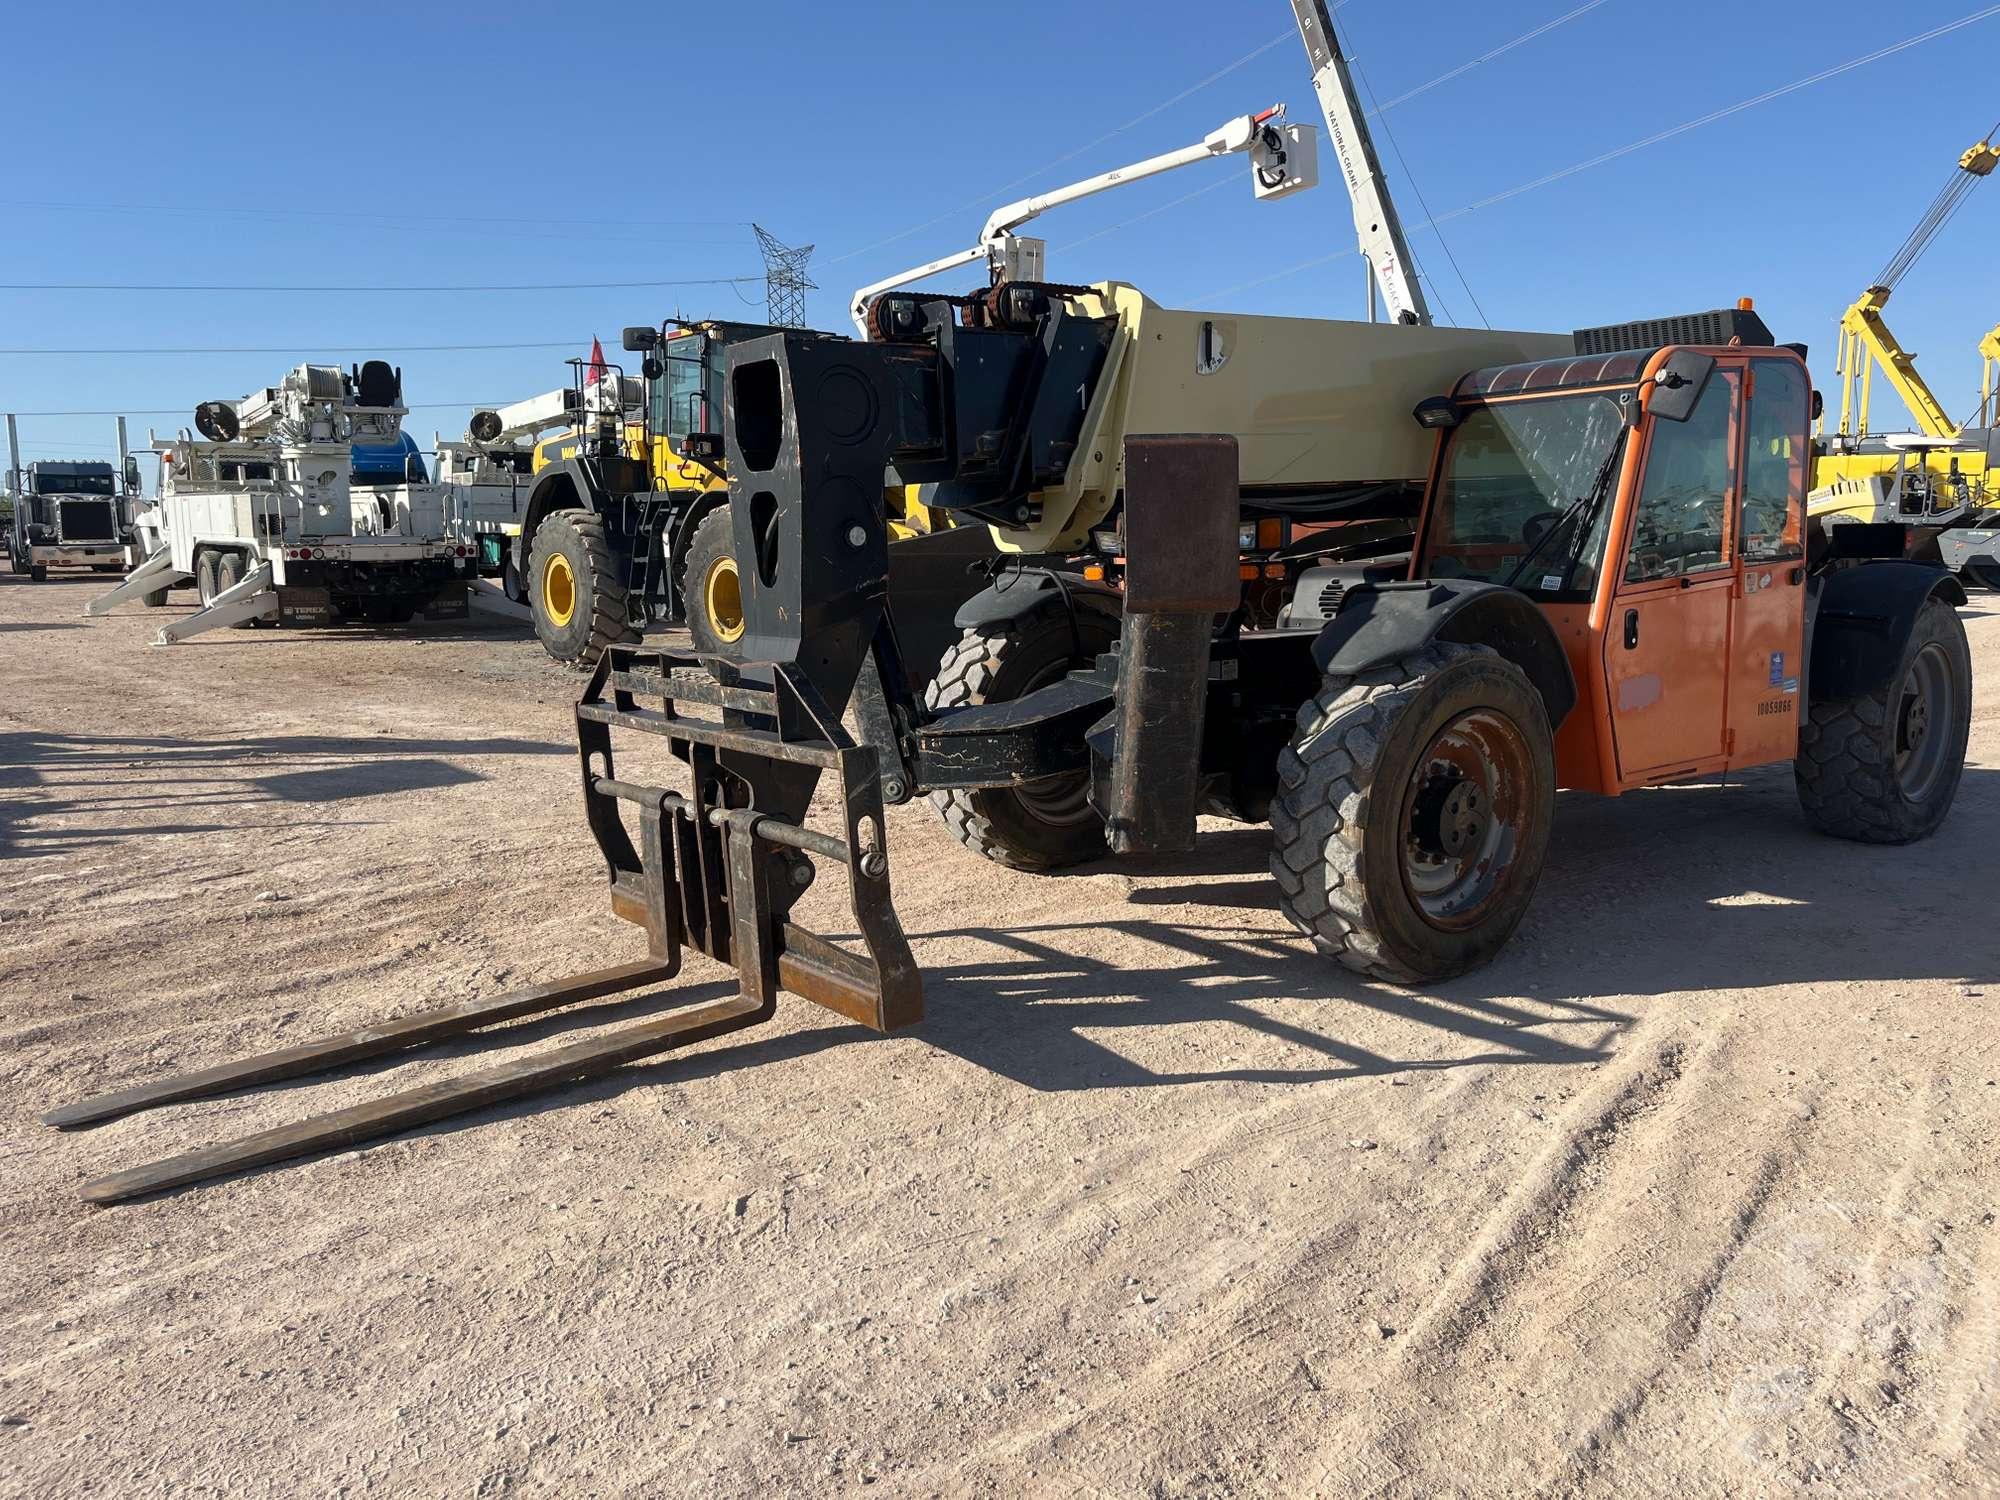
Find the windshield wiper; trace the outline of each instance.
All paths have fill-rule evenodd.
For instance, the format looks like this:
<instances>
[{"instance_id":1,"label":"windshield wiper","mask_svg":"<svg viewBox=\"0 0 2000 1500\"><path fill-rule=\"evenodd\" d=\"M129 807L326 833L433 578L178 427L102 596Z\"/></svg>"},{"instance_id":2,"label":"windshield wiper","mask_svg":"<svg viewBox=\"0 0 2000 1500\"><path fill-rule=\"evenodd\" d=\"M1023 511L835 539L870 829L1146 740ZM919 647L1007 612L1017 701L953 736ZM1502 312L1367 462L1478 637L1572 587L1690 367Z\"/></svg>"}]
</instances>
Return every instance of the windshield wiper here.
<instances>
[{"instance_id":1,"label":"windshield wiper","mask_svg":"<svg viewBox=\"0 0 2000 1500\"><path fill-rule=\"evenodd\" d=\"M1539 536L1502 582L1502 587L1513 587L1550 540L1578 522L1564 569L1554 591L1559 592L1568 588L1570 579L1581 556L1582 546L1594 524L1596 513L1609 492L1609 485L1624 444L1626 429L1620 429L1600 467L1587 494L1576 498L1560 517Z\"/></svg>"}]
</instances>

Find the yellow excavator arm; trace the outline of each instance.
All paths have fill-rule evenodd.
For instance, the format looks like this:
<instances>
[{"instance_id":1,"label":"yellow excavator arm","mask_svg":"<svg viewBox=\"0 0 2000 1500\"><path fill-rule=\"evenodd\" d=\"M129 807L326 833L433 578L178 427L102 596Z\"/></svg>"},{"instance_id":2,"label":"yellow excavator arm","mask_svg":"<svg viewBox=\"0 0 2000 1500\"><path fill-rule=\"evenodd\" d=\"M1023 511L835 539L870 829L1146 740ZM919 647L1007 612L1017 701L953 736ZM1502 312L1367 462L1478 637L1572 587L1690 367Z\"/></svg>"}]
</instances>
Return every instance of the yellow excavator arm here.
<instances>
[{"instance_id":1,"label":"yellow excavator arm","mask_svg":"<svg viewBox=\"0 0 2000 1500\"><path fill-rule=\"evenodd\" d=\"M1925 436L1954 440L1961 432L1916 369L1914 355L1902 348L1882 318L1882 310L1902 276L1914 265L1972 187L2000 167L2000 151L1989 138L1978 141L1959 156L1956 172L1870 288L1842 314L1836 370L1843 384L1839 433L1843 438L1867 435L1873 371L1878 364Z\"/></svg>"},{"instance_id":2,"label":"yellow excavator arm","mask_svg":"<svg viewBox=\"0 0 2000 1500\"><path fill-rule=\"evenodd\" d=\"M1901 346L1881 315L1891 290L1875 285L1846 310L1842 317L1836 370L1843 386L1839 430L1842 435L1867 435L1873 371L1877 365L1915 419L1919 431L1938 438L1956 438L1959 430L1916 368L1914 355Z\"/></svg>"},{"instance_id":3,"label":"yellow excavator arm","mask_svg":"<svg viewBox=\"0 0 2000 1500\"><path fill-rule=\"evenodd\" d=\"M2000 407L1995 404L1996 384L2000 384L2000 325L1996 325L1979 341L1978 350L1982 357L1982 393L1979 426L1989 426L2000 421Z\"/></svg>"}]
</instances>

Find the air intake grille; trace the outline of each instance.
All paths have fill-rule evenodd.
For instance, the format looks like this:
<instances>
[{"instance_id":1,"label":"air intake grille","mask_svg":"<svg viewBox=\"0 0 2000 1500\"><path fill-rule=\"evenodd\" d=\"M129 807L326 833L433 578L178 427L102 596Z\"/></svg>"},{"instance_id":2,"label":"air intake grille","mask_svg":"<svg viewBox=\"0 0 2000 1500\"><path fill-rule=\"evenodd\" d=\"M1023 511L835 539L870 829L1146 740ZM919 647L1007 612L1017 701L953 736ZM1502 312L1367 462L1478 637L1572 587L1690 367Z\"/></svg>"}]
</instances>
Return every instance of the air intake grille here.
<instances>
[{"instance_id":1,"label":"air intake grille","mask_svg":"<svg viewBox=\"0 0 2000 1500\"><path fill-rule=\"evenodd\" d=\"M1345 590L1344 584L1338 580L1328 582L1322 589L1319 598L1319 612L1322 617L1330 619L1336 615Z\"/></svg>"},{"instance_id":2,"label":"air intake grille","mask_svg":"<svg viewBox=\"0 0 2000 1500\"><path fill-rule=\"evenodd\" d=\"M116 526L112 503L104 500L68 500L60 503L58 524L60 536L64 542L112 541L116 537Z\"/></svg>"},{"instance_id":3,"label":"air intake grille","mask_svg":"<svg viewBox=\"0 0 2000 1500\"><path fill-rule=\"evenodd\" d=\"M1578 355L1598 355L1628 350L1654 349L1669 345L1700 345L1723 346L1739 335L1746 346L1771 347L1775 339L1756 312L1742 309L1718 309L1712 311L1577 330L1573 336Z\"/></svg>"}]
</instances>

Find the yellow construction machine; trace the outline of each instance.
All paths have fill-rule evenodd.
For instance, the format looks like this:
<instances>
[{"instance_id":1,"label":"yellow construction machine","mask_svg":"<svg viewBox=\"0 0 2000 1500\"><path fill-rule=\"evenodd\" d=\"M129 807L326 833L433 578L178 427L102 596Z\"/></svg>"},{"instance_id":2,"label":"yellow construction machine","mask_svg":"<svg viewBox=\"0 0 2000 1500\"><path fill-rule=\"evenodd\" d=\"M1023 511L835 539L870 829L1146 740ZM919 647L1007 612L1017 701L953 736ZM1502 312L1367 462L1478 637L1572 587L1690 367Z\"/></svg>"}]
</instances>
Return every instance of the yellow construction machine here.
<instances>
[{"instance_id":1,"label":"yellow construction machine","mask_svg":"<svg viewBox=\"0 0 2000 1500\"><path fill-rule=\"evenodd\" d=\"M1842 314L1835 367L1842 386L1838 428L1828 435L1820 418L1811 513L1816 516L1939 526L1963 524L1976 507L2000 504L2000 476L1991 421L1992 363L2000 357L2000 340L1991 334L1980 348L1988 357L1987 394L1977 423L1963 427L1953 420L1917 368L1915 355L1900 344L1883 315L1892 292L1976 184L2000 165L1997 129L1962 153L1953 174L1871 286ZM1870 411L1874 373L1879 368L1915 423L1911 430L1871 430Z\"/></svg>"},{"instance_id":2,"label":"yellow construction machine","mask_svg":"<svg viewBox=\"0 0 2000 1500\"><path fill-rule=\"evenodd\" d=\"M559 660L590 663L609 645L636 641L650 623L686 623L698 650L728 654L744 634L740 577L730 540L729 489L721 452L723 360L729 345L780 331L770 326L721 320L675 321L624 329L622 347L643 357L635 379L600 354L571 361L571 386L474 419L473 437L558 428L533 444L532 488L507 571L510 596L528 605L544 647ZM965 565L992 550L982 537L970 535L899 551L897 582L908 598L910 618L924 620L971 591ZM905 541L949 528L912 487L887 496L893 540Z\"/></svg>"}]
</instances>

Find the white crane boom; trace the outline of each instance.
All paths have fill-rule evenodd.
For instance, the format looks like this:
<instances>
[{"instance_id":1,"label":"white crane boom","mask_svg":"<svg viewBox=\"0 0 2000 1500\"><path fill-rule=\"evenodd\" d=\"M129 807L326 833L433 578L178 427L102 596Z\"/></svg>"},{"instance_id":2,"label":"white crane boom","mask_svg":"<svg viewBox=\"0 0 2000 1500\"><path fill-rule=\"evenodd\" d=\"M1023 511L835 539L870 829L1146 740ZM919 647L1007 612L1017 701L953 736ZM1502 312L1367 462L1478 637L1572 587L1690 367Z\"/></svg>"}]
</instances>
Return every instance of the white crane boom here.
<instances>
[{"instance_id":1,"label":"white crane boom","mask_svg":"<svg viewBox=\"0 0 2000 1500\"><path fill-rule=\"evenodd\" d=\"M880 294L913 281L984 260L995 280L1041 280L1044 249L1040 240L1014 234L1016 229L1051 208L1208 159L1248 152L1252 159L1254 196L1266 202L1312 186L1316 183L1316 145L1311 127L1279 125L1284 105L1229 120L1194 144L1008 204L990 214L976 245L861 287L853 293L849 309L857 328L866 333L869 307Z\"/></svg>"},{"instance_id":2,"label":"white crane boom","mask_svg":"<svg viewBox=\"0 0 2000 1500\"><path fill-rule=\"evenodd\" d=\"M1333 30L1327 0L1291 0L1311 66L1313 83L1350 199L1360 252L1367 260L1393 322L1430 326L1433 320L1414 272L1414 264L1346 63Z\"/></svg>"}]
</instances>

